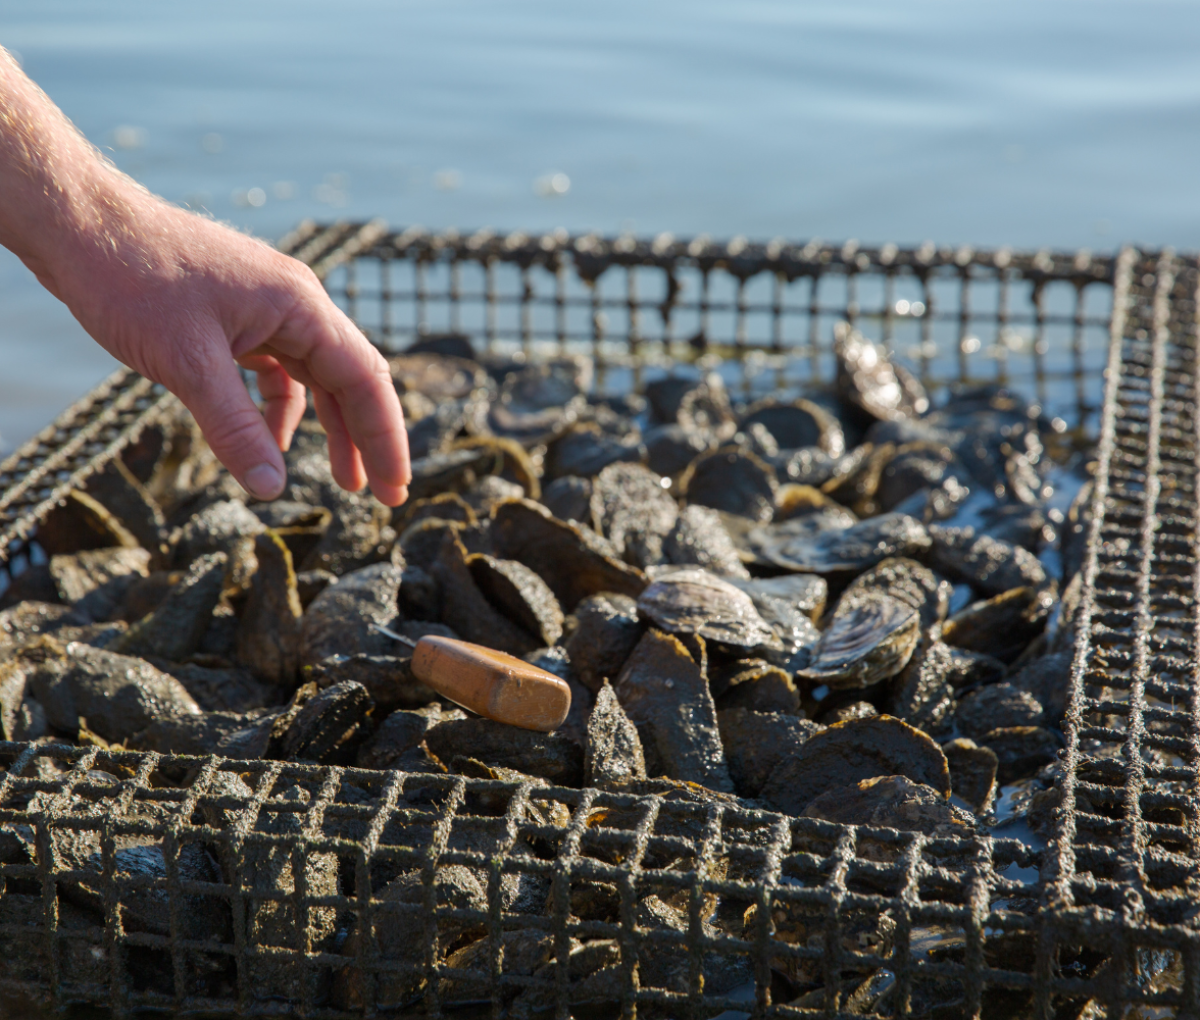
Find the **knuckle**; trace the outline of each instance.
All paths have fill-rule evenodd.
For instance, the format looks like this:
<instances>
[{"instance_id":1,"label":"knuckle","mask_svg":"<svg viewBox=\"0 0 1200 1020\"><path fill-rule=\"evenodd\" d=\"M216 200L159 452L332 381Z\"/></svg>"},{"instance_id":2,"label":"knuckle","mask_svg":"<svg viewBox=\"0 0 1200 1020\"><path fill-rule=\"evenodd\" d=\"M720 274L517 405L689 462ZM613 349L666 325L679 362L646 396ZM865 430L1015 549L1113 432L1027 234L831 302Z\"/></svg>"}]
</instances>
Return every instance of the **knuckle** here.
<instances>
[{"instance_id":1,"label":"knuckle","mask_svg":"<svg viewBox=\"0 0 1200 1020\"><path fill-rule=\"evenodd\" d=\"M258 439L262 424L261 416L256 410L248 408L240 408L227 411L221 415L205 429L206 437L211 447L230 453L250 447Z\"/></svg>"}]
</instances>

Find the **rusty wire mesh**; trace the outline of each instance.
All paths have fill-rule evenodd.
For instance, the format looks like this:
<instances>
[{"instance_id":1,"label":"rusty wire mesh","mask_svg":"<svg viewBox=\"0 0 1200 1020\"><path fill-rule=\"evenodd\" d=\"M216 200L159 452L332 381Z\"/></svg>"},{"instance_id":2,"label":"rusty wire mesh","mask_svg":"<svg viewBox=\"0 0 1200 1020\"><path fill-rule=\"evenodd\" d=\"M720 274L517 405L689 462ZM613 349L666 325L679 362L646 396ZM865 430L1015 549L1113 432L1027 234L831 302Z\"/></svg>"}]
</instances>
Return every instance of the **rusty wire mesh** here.
<instances>
[{"instance_id":1,"label":"rusty wire mesh","mask_svg":"<svg viewBox=\"0 0 1200 1020\"><path fill-rule=\"evenodd\" d=\"M304 225L280 245L312 266L378 344L391 349L431 334L459 332L517 358L574 350L596 358L598 387L625 391L682 362L720 371L746 394L829 380L832 323L846 318L917 365L928 385L997 379L1028 389L1079 436L1100 429L1098 460L1055 835L1044 850L982 833L953 840L778 816L649 786L643 796L277 762L201 760L83 748L0 745L0 989L14 1001L106 1005L118 1016L149 1008L172 1013L333 1017L471 1011L498 1016L590 1016L573 963L581 942L610 944L612 979L601 1015L839 1017L847 1016L1036 1017L1197 1015L1200 1010L1200 939L1196 933L1197 727L1196 260L1168 253L1066 254L695 241L388 233L379 224ZM110 380L0 467L1 560L36 554L27 537L58 498L170 406L170 398L131 374ZM472 869L486 888L486 908L439 903L436 876L451 864ZM590 883L610 883L619 895L618 922L579 919L571 897ZM639 924L638 906L650 893L677 903L689 922L669 932ZM379 877L419 870L423 894L406 904L376 899ZM541 967L513 968L507 942L517 930L543 935ZM440 962L439 938L471 930L487 951ZM542 912L512 910L512 883L526 881L546 896ZM160 856L147 874L125 869L122 854L149 844ZM812 991L782 998L772 973L805 974ZM183 873L197 846L219 867L202 881ZM411 933L416 955L387 948L395 931ZM712 911L742 918L742 928L706 924ZM104 925L81 923L78 904L103 912ZM714 978L724 963L746 979L735 986ZM198 934L189 918L218 918ZM86 431L106 413L108 432Z\"/></svg>"}]
</instances>

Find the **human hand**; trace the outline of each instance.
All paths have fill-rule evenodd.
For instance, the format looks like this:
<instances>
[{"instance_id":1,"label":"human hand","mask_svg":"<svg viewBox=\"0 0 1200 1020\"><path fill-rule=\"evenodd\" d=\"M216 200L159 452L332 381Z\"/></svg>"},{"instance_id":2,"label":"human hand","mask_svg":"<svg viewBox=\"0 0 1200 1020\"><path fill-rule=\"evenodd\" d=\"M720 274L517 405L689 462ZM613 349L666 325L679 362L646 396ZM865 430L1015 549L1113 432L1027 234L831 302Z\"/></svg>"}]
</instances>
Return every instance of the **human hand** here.
<instances>
[{"instance_id":1,"label":"human hand","mask_svg":"<svg viewBox=\"0 0 1200 1020\"><path fill-rule=\"evenodd\" d=\"M306 407L305 387L312 391L317 414L326 432L333 476L340 486L355 491L369 483L376 497L389 506L403 502L412 476L401 408L385 360L328 296L308 267L233 229L165 203L106 163L0 49L0 242L15 252L50 291L62 300L93 338L121 362L172 390L192 412L215 454L250 493L260 499L277 498L286 484L283 456ZM237 365L255 371L265 406L260 413L243 384Z\"/></svg>"}]
</instances>

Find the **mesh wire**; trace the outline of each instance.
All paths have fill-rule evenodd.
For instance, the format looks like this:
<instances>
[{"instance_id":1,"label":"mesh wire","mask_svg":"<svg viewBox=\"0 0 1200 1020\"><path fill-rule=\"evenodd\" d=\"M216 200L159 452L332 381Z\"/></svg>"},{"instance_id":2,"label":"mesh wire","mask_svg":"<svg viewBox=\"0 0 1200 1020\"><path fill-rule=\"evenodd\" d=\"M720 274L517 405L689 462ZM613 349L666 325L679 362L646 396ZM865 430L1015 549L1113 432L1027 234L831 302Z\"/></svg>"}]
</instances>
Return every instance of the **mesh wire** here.
<instances>
[{"instance_id":1,"label":"mesh wire","mask_svg":"<svg viewBox=\"0 0 1200 1020\"><path fill-rule=\"evenodd\" d=\"M1196 834L1196 260L1169 253L1065 254L696 241L389 233L378 224L304 225L280 245L308 263L383 347L432 333L463 331L513 356L585 351L597 359L599 384L632 388L679 360L719 369L746 392L829 377L830 325L846 317L903 355L912 353L929 386L990 378L1028 384L1068 428L1084 430L1102 405L1090 539L1075 624L1078 638L1054 837L1045 850L983 834L944 838L785 817L649 785L643 796L266 761L236 762L78 748L0 744L0 992L13 1003L106 1005L119 1017L147 1009L200 1015L337 1017L411 1014L715 1016L725 1010L758 1016L1195 1016L1200 1010L1195 904ZM1 557L28 553L22 543L56 500L172 407L171 398L132 374L116 375L0 466ZM444 891L450 868L463 867L482 893L465 904ZM583 920L579 897L615 896L608 920ZM420 876L407 898L381 898L384 881L405 872ZM674 926L646 922L647 896L669 906ZM546 907L532 914L519 905L525 887Z\"/></svg>"}]
</instances>

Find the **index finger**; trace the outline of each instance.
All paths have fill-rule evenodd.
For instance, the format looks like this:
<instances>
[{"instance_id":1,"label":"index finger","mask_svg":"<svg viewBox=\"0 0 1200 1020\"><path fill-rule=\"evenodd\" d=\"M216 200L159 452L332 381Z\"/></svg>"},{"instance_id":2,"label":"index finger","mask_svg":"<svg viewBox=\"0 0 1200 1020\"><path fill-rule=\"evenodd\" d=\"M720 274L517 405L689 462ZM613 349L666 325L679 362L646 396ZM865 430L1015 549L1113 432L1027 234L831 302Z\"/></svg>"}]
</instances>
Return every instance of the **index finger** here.
<instances>
[{"instance_id":1,"label":"index finger","mask_svg":"<svg viewBox=\"0 0 1200 1020\"><path fill-rule=\"evenodd\" d=\"M351 441L361 454L368 481L380 501L393 505L406 498L406 489L411 480L411 462L401 406L385 359L321 289L317 298L300 302L267 344L295 379L327 393L336 405Z\"/></svg>"}]
</instances>

